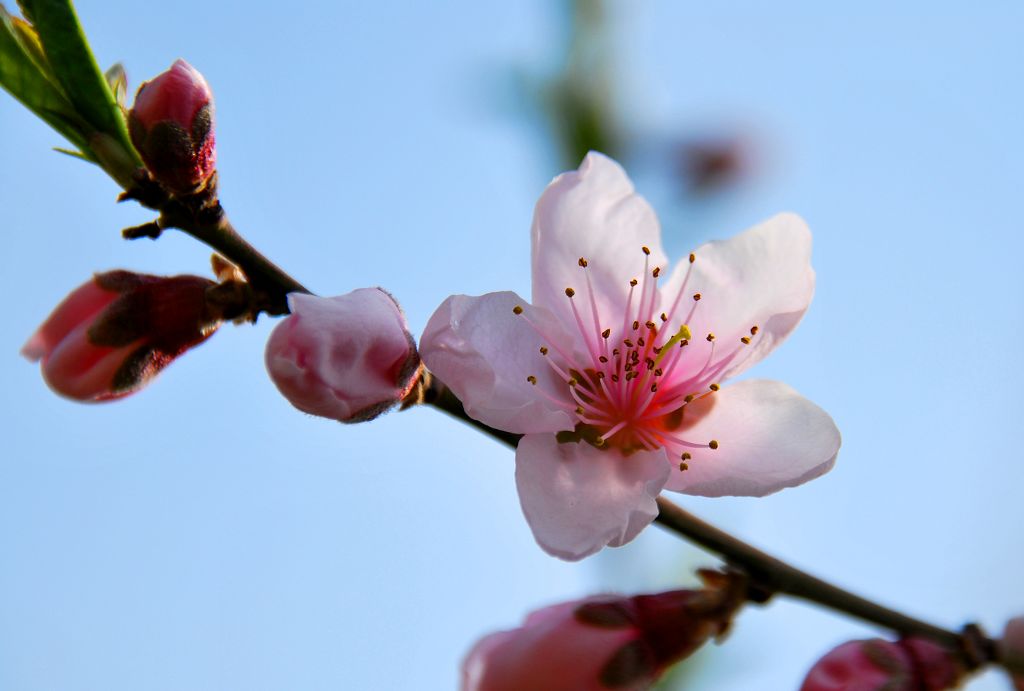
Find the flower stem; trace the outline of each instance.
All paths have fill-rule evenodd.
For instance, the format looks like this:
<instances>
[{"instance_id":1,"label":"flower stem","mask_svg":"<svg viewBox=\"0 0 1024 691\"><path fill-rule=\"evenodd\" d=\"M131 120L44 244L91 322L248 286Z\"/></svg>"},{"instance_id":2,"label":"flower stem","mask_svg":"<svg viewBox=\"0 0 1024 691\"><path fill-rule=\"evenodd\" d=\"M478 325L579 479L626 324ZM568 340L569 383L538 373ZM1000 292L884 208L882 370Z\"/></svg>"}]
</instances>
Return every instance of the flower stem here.
<instances>
[{"instance_id":1,"label":"flower stem","mask_svg":"<svg viewBox=\"0 0 1024 691\"><path fill-rule=\"evenodd\" d=\"M658 497L659 513L655 520L664 528L722 557L726 563L747 573L759 589L769 594L782 594L812 602L906 636L922 636L960 654L969 670L999 661L996 643L971 624L961 632L952 631L909 616L847 591L786 563L707 523L663 497ZM429 404L514 448L521 436L494 429L469 417L458 399L434 376L422 402Z\"/></svg>"}]
</instances>

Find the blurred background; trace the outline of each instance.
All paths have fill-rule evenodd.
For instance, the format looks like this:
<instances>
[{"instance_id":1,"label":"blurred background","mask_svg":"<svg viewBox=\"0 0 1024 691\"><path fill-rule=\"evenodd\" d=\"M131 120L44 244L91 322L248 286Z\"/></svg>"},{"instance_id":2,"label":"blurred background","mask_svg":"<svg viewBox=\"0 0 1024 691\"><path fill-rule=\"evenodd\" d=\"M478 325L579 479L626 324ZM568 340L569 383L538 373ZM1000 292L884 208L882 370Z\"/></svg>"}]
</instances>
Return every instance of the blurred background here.
<instances>
[{"instance_id":1,"label":"blurred background","mask_svg":"<svg viewBox=\"0 0 1024 691\"><path fill-rule=\"evenodd\" d=\"M699 515L830 580L948 627L975 620L997 633L1008 616L1024 613L1020 435L1024 294L1021 183L1024 178L1024 8L1018 3L865 2L841 9L812 2L728 2L303 3L298 5L211 0L158 3L81 0L77 9L103 67L122 60L131 90L184 56L207 77L216 95L221 197L236 226L270 257L321 295L381 284L400 300L416 333L447 294L512 289L529 294L529 226L534 202L550 178L596 147L619 158L660 214L668 254L679 258L704 240L728 236L783 209L800 212L814 230L818 294L795 336L749 376L783 379L832 413L845 437L837 468L819 481L764 499L677 499ZM391 414L368 425L346 426L298 413L279 395L263 371L263 347L274 320L223 331L172 366L148 389L120 403L86 406L58 399L17 351L53 307L95 270L122 268L163 274L207 272L209 250L175 231L156 241L121 241L119 230L151 219L140 206L114 203L118 188L95 167L49 151L63 140L5 94L0 99L0 287L9 298L0 332L0 375L6 383L0 428L0 690L453 689L462 655L482 633L513 626L538 606L599 591L641 592L689 584L693 568L716 560L652 527L633 543L574 565L549 558L535 545L517 504L511 451L428 408ZM664 688L794 690L814 659L843 640L875 634L858 623L803 604L781 601L744 611L726 644L709 648L675 672ZM1007 688L999 673L989 673L970 689Z\"/></svg>"}]
</instances>

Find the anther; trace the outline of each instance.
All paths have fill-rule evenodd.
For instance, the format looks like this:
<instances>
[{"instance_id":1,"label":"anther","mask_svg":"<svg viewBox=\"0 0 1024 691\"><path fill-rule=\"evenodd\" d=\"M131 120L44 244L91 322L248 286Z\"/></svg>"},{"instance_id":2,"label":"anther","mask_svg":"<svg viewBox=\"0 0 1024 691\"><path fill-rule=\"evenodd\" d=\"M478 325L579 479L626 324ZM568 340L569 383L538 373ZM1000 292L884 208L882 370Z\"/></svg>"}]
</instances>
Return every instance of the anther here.
<instances>
[{"instance_id":1,"label":"anther","mask_svg":"<svg viewBox=\"0 0 1024 691\"><path fill-rule=\"evenodd\" d=\"M684 462L681 462L678 467L681 472L688 470L688 464Z\"/></svg>"},{"instance_id":2,"label":"anther","mask_svg":"<svg viewBox=\"0 0 1024 691\"><path fill-rule=\"evenodd\" d=\"M574 288L568 287L565 289L565 293L567 297L572 298L575 294Z\"/></svg>"},{"instance_id":3,"label":"anther","mask_svg":"<svg viewBox=\"0 0 1024 691\"><path fill-rule=\"evenodd\" d=\"M604 339L608 339L610 335L611 331L610 329L605 329L601 334Z\"/></svg>"},{"instance_id":4,"label":"anther","mask_svg":"<svg viewBox=\"0 0 1024 691\"><path fill-rule=\"evenodd\" d=\"M666 322L668 318L666 314L663 311L660 315L660 319L662 322Z\"/></svg>"},{"instance_id":5,"label":"anther","mask_svg":"<svg viewBox=\"0 0 1024 691\"><path fill-rule=\"evenodd\" d=\"M712 333L708 333L706 337L707 342L711 342L715 340L715 335Z\"/></svg>"},{"instance_id":6,"label":"anther","mask_svg":"<svg viewBox=\"0 0 1024 691\"><path fill-rule=\"evenodd\" d=\"M577 406L575 410L575 412L579 415L580 415L584 414L585 410L582 406Z\"/></svg>"},{"instance_id":7,"label":"anther","mask_svg":"<svg viewBox=\"0 0 1024 691\"><path fill-rule=\"evenodd\" d=\"M582 257L580 257L578 261L579 266L583 268L585 268L589 265L586 259Z\"/></svg>"},{"instance_id":8,"label":"anther","mask_svg":"<svg viewBox=\"0 0 1024 691\"><path fill-rule=\"evenodd\" d=\"M745 336L740 338L740 341L745 345L749 345L751 341L751 337Z\"/></svg>"},{"instance_id":9,"label":"anther","mask_svg":"<svg viewBox=\"0 0 1024 691\"><path fill-rule=\"evenodd\" d=\"M528 375L526 379L530 384L535 385L537 384L537 380L536 376L532 375Z\"/></svg>"},{"instance_id":10,"label":"anther","mask_svg":"<svg viewBox=\"0 0 1024 691\"><path fill-rule=\"evenodd\" d=\"M712 383L711 385L710 383L709 389L714 392L716 392L720 390L720 386L716 383Z\"/></svg>"},{"instance_id":11,"label":"anther","mask_svg":"<svg viewBox=\"0 0 1024 691\"><path fill-rule=\"evenodd\" d=\"M640 324L638 320L634 320L632 324L632 329L634 330L638 330L639 328L639 324Z\"/></svg>"},{"instance_id":12,"label":"anther","mask_svg":"<svg viewBox=\"0 0 1024 691\"><path fill-rule=\"evenodd\" d=\"M617 348L613 348L612 353L613 356L619 356L620 354L620 350Z\"/></svg>"},{"instance_id":13,"label":"anther","mask_svg":"<svg viewBox=\"0 0 1024 691\"><path fill-rule=\"evenodd\" d=\"M657 383L653 383L650 388L651 393L652 392L656 392L658 388L658 387Z\"/></svg>"},{"instance_id":14,"label":"anther","mask_svg":"<svg viewBox=\"0 0 1024 691\"><path fill-rule=\"evenodd\" d=\"M656 326L654 322L652 321L647 321L645 324L648 330L652 330L652 331L656 330Z\"/></svg>"},{"instance_id":15,"label":"anther","mask_svg":"<svg viewBox=\"0 0 1024 691\"><path fill-rule=\"evenodd\" d=\"M692 457L691 453L687 452L683 452L681 456L682 461L690 460Z\"/></svg>"},{"instance_id":16,"label":"anther","mask_svg":"<svg viewBox=\"0 0 1024 691\"><path fill-rule=\"evenodd\" d=\"M577 381L575 378L571 378L567 381L567 385L571 387L575 387L577 385Z\"/></svg>"},{"instance_id":17,"label":"anther","mask_svg":"<svg viewBox=\"0 0 1024 691\"><path fill-rule=\"evenodd\" d=\"M692 295L694 301L699 301L702 297L701 293L698 292Z\"/></svg>"},{"instance_id":18,"label":"anther","mask_svg":"<svg viewBox=\"0 0 1024 691\"><path fill-rule=\"evenodd\" d=\"M657 278L659 277L660 273L660 267L655 267L652 272L652 277Z\"/></svg>"},{"instance_id":19,"label":"anther","mask_svg":"<svg viewBox=\"0 0 1024 691\"><path fill-rule=\"evenodd\" d=\"M602 371L598 371L594 374L598 379L602 379L605 378L605 373Z\"/></svg>"},{"instance_id":20,"label":"anther","mask_svg":"<svg viewBox=\"0 0 1024 691\"><path fill-rule=\"evenodd\" d=\"M708 445L710 449L715 450L719 448L719 443L718 441L714 439L710 441Z\"/></svg>"},{"instance_id":21,"label":"anther","mask_svg":"<svg viewBox=\"0 0 1024 691\"><path fill-rule=\"evenodd\" d=\"M693 401L695 397L693 394L689 394L684 397L684 401L685 403L689 403Z\"/></svg>"},{"instance_id":22,"label":"anther","mask_svg":"<svg viewBox=\"0 0 1024 691\"><path fill-rule=\"evenodd\" d=\"M599 447L604 446L605 442L605 439L601 436L599 436L594 439L594 444Z\"/></svg>"},{"instance_id":23,"label":"anther","mask_svg":"<svg viewBox=\"0 0 1024 691\"><path fill-rule=\"evenodd\" d=\"M645 341L642 337L638 337L637 341L637 345L641 348L645 346Z\"/></svg>"},{"instance_id":24,"label":"anther","mask_svg":"<svg viewBox=\"0 0 1024 691\"><path fill-rule=\"evenodd\" d=\"M631 287L635 287L638 283L637 279L633 278L635 279L631 279L629 283Z\"/></svg>"},{"instance_id":25,"label":"anther","mask_svg":"<svg viewBox=\"0 0 1024 691\"><path fill-rule=\"evenodd\" d=\"M598 358L601 363L606 363L608 362L608 358L606 356L602 355Z\"/></svg>"},{"instance_id":26,"label":"anther","mask_svg":"<svg viewBox=\"0 0 1024 691\"><path fill-rule=\"evenodd\" d=\"M616 383L619 382L619 376L616 374L612 374L611 377L612 382Z\"/></svg>"},{"instance_id":27,"label":"anther","mask_svg":"<svg viewBox=\"0 0 1024 691\"><path fill-rule=\"evenodd\" d=\"M695 262L695 258L696 258L694 253L691 253L689 256L689 261L691 264Z\"/></svg>"},{"instance_id":28,"label":"anther","mask_svg":"<svg viewBox=\"0 0 1024 691\"><path fill-rule=\"evenodd\" d=\"M750 331L751 335L755 335L758 333L759 327L755 325L750 328Z\"/></svg>"},{"instance_id":29,"label":"anther","mask_svg":"<svg viewBox=\"0 0 1024 691\"><path fill-rule=\"evenodd\" d=\"M651 251L650 250L647 246L642 246L642 250L645 255L650 255Z\"/></svg>"},{"instance_id":30,"label":"anther","mask_svg":"<svg viewBox=\"0 0 1024 691\"><path fill-rule=\"evenodd\" d=\"M523 307L519 305L515 305L512 310L514 314L519 315L523 313Z\"/></svg>"},{"instance_id":31,"label":"anther","mask_svg":"<svg viewBox=\"0 0 1024 691\"><path fill-rule=\"evenodd\" d=\"M549 351L547 347L545 346L541 346L539 350L539 352L543 355L547 355Z\"/></svg>"},{"instance_id":32,"label":"anther","mask_svg":"<svg viewBox=\"0 0 1024 691\"><path fill-rule=\"evenodd\" d=\"M623 343L630 349L634 347L634 343L629 339L624 339Z\"/></svg>"},{"instance_id":33,"label":"anther","mask_svg":"<svg viewBox=\"0 0 1024 691\"><path fill-rule=\"evenodd\" d=\"M680 348L690 345L688 339L683 339L680 343Z\"/></svg>"},{"instance_id":34,"label":"anther","mask_svg":"<svg viewBox=\"0 0 1024 691\"><path fill-rule=\"evenodd\" d=\"M664 371L660 368L656 368L654 371L654 375L658 377L662 376Z\"/></svg>"}]
</instances>

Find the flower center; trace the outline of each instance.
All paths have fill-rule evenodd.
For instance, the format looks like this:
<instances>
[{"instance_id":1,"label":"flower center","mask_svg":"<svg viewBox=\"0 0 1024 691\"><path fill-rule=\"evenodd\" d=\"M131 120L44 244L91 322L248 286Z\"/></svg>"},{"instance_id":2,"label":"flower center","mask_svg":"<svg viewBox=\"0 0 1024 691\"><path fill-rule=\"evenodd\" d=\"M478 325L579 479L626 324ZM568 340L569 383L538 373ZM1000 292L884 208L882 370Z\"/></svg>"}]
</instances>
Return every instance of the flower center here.
<instances>
[{"instance_id":1,"label":"flower center","mask_svg":"<svg viewBox=\"0 0 1024 691\"><path fill-rule=\"evenodd\" d=\"M644 246L645 264L643 280L630 279L624 315L601 315L590 276L588 261L582 257L577 261L586 282L583 296L570 286L565 291L579 336L578 344L554 342L531 322L535 331L548 343L539 349L558 379L565 384L572 403L568 403L565 396L546 391L534 374L527 378L545 398L572 412L577 421L574 431L559 433L559 442L583 440L599 448L615 448L626 456L635 451L663 448L680 461L681 471L696 454L719 448L716 439L694 439L686 432L712 409L720 375L759 331L756 325L728 353L719 354L714 333L705 334L700 348L695 348L689 325L701 302L701 293L689 294L689 300L685 300L695 255L691 253L684 281L667 311L658 312L660 267L649 267L650 250ZM689 304L685 315L679 320L685 302ZM517 305L513 312L522 316L523 310ZM672 331L668 324L681 324Z\"/></svg>"}]
</instances>

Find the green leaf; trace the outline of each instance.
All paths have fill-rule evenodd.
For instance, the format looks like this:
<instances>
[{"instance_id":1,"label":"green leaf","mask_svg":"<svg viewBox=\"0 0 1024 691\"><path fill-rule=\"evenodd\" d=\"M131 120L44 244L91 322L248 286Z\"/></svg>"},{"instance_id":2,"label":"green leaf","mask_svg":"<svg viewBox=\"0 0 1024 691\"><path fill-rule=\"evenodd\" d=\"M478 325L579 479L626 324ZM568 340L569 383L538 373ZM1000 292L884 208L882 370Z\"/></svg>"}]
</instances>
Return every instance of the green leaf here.
<instances>
[{"instance_id":1,"label":"green leaf","mask_svg":"<svg viewBox=\"0 0 1024 691\"><path fill-rule=\"evenodd\" d=\"M87 139L90 128L77 114L74 107L48 73L48 66L38 40L31 26L10 14L0 4L0 85L83 152L85 158L93 158Z\"/></svg>"},{"instance_id":2,"label":"green leaf","mask_svg":"<svg viewBox=\"0 0 1024 691\"><path fill-rule=\"evenodd\" d=\"M36 29L45 55L52 72L67 98L73 105L81 117L97 132L105 135L122 146L128 156L141 164L130 142L124 116L106 79L97 64L70 0L19 0L19 4Z\"/></svg>"}]
</instances>

